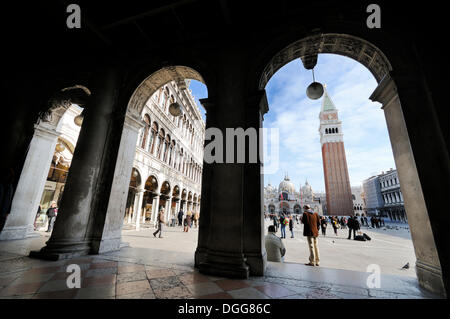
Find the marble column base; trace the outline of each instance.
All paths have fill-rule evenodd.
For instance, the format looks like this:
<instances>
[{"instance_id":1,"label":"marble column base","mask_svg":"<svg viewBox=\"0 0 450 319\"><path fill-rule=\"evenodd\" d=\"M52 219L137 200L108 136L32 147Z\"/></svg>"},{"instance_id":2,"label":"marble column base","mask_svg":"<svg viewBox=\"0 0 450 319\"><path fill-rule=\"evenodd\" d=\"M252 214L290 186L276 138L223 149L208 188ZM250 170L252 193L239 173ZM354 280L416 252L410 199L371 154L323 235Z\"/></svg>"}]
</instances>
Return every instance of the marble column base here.
<instances>
[{"instance_id":1,"label":"marble column base","mask_svg":"<svg viewBox=\"0 0 450 319\"><path fill-rule=\"evenodd\" d=\"M64 259L68 259L72 258L87 255L91 253L90 241L63 241L51 242L49 241L41 250L37 251L31 251L28 257L39 259L55 261Z\"/></svg>"},{"instance_id":2,"label":"marble column base","mask_svg":"<svg viewBox=\"0 0 450 319\"><path fill-rule=\"evenodd\" d=\"M205 261L200 262L198 266L200 273L213 276L217 276L230 278L243 279L248 279L249 275L249 266L245 264L246 260L242 254L237 254L221 252L217 252L207 251Z\"/></svg>"},{"instance_id":3,"label":"marble column base","mask_svg":"<svg viewBox=\"0 0 450 319\"><path fill-rule=\"evenodd\" d=\"M432 265L430 265L422 261L416 260L416 272L418 280L420 286L429 291L436 294L446 297L446 293L443 281L441 269L438 268Z\"/></svg>"},{"instance_id":4,"label":"marble column base","mask_svg":"<svg viewBox=\"0 0 450 319\"><path fill-rule=\"evenodd\" d=\"M112 238L103 238L100 240L94 240L92 244L92 253L98 254L120 250L121 247L122 249L122 240L121 235L120 237Z\"/></svg>"},{"instance_id":5,"label":"marble column base","mask_svg":"<svg viewBox=\"0 0 450 319\"><path fill-rule=\"evenodd\" d=\"M3 240L13 240L29 238L35 237L39 237L39 235L35 234L34 229L34 225L30 225L26 226L15 226L5 227L0 234L0 241Z\"/></svg>"},{"instance_id":6,"label":"marble column base","mask_svg":"<svg viewBox=\"0 0 450 319\"><path fill-rule=\"evenodd\" d=\"M248 264L250 268L250 275L253 276L264 276L267 265L267 254L265 250L264 250L262 254L260 253L245 253L246 260L246 264Z\"/></svg>"}]
</instances>

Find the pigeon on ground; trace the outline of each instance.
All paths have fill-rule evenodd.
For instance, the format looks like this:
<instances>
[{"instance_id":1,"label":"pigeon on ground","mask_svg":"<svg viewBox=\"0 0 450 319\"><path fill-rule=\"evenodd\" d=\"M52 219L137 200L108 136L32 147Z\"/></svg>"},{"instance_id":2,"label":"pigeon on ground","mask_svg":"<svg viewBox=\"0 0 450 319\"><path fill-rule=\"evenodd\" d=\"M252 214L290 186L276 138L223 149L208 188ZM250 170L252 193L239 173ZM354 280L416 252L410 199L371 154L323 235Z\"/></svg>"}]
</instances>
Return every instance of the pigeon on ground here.
<instances>
[{"instance_id":1,"label":"pigeon on ground","mask_svg":"<svg viewBox=\"0 0 450 319\"><path fill-rule=\"evenodd\" d=\"M402 269L409 269L409 262L403 266Z\"/></svg>"}]
</instances>

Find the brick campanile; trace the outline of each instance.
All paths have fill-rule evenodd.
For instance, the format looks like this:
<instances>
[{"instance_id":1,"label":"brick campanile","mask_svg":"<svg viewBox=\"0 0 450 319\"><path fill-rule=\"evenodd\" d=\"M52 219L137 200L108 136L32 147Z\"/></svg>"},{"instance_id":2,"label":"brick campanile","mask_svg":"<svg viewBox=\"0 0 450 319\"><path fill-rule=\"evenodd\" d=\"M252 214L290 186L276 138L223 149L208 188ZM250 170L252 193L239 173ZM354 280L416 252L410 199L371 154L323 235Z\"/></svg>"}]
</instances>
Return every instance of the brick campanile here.
<instances>
[{"instance_id":1,"label":"brick campanile","mask_svg":"<svg viewBox=\"0 0 450 319\"><path fill-rule=\"evenodd\" d=\"M321 110L319 117L320 121L320 125L319 129L322 152L327 205L328 215L353 215L353 203L345 152L341 122L338 117L338 111L329 96L325 85L324 87L324 95Z\"/></svg>"}]
</instances>

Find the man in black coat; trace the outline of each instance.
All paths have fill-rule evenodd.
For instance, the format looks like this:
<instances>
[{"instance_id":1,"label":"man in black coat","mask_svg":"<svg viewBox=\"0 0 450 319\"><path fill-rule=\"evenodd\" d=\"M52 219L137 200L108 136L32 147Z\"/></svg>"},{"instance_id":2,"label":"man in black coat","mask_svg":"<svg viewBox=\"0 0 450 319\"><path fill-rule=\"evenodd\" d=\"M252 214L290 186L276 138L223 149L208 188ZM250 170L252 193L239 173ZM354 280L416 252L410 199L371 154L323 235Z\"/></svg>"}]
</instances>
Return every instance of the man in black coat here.
<instances>
[{"instance_id":1,"label":"man in black coat","mask_svg":"<svg viewBox=\"0 0 450 319\"><path fill-rule=\"evenodd\" d=\"M180 210L177 217L178 217L178 225L181 226L182 226L182 221L184 214L182 210Z\"/></svg>"},{"instance_id":2,"label":"man in black coat","mask_svg":"<svg viewBox=\"0 0 450 319\"><path fill-rule=\"evenodd\" d=\"M50 207L47 211L47 213L46 213L49 219L47 232L51 232L53 228L56 218L58 209L55 201L52 201Z\"/></svg>"},{"instance_id":3,"label":"man in black coat","mask_svg":"<svg viewBox=\"0 0 450 319\"><path fill-rule=\"evenodd\" d=\"M357 220L354 217L350 216L347 223L349 231L348 238L349 239L351 239L351 235L353 231L353 239L355 238L356 228L356 224Z\"/></svg>"}]
</instances>

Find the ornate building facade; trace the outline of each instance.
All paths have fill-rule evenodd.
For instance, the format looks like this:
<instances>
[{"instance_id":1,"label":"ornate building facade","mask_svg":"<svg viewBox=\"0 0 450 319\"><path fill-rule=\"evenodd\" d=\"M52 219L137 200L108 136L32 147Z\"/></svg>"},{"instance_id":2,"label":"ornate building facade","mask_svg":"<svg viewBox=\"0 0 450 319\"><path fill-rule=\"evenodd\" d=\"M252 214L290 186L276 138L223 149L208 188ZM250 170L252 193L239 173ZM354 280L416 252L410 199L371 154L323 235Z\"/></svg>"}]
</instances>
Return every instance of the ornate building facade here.
<instances>
[{"instance_id":1,"label":"ornate building facade","mask_svg":"<svg viewBox=\"0 0 450 319\"><path fill-rule=\"evenodd\" d=\"M339 119L337 110L329 95L324 85L324 98L323 96L321 111L319 115L320 123L319 129L323 163L327 203L327 211L329 215L338 215L340 216L353 215L353 205L347 164L346 160L342 129L342 123Z\"/></svg>"},{"instance_id":2,"label":"ornate building facade","mask_svg":"<svg viewBox=\"0 0 450 319\"><path fill-rule=\"evenodd\" d=\"M323 212L321 201L318 197L314 195L312 188L306 180L305 185L300 187L298 192L296 191L294 183L292 183L287 174L282 182L281 181L278 188L273 187L270 183L264 188L264 212L272 214L277 213L284 212L298 214L303 213L303 205L310 205L313 210L322 216Z\"/></svg>"},{"instance_id":3,"label":"ornate building facade","mask_svg":"<svg viewBox=\"0 0 450 319\"><path fill-rule=\"evenodd\" d=\"M125 219L129 223L154 223L159 209L164 207L167 222L182 209L186 215L188 211L200 213L201 182L203 159L203 144L205 132L205 125L198 107L190 90L186 88L189 84L189 80L178 82L172 81L162 87L150 97L142 111L142 116L145 126L140 132L137 145L133 171L130 183ZM169 113L169 105L175 102L181 103L184 113L176 118Z\"/></svg>"},{"instance_id":4,"label":"ornate building facade","mask_svg":"<svg viewBox=\"0 0 450 319\"><path fill-rule=\"evenodd\" d=\"M167 223L181 208L185 214L189 211L193 213L200 211L201 187L201 179L203 159L203 146L205 127L200 111L189 88L189 79L178 84L174 81L170 82L159 89L147 102L141 114L145 126L140 131L136 147L134 163L131 177L127 203L124 213L124 223L133 224L138 228L144 223L155 224L158 208L165 208L165 219ZM75 123L75 118L81 114L82 108L72 104L61 119L60 135L58 139L40 203L41 207L41 216L37 219L40 225L45 226L45 213L52 200L58 203L61 199L80 129ZM180 117L173 117L169 112L169 107L174 101L182 105L183 113Z\"/></svg>"}]
</instances>

